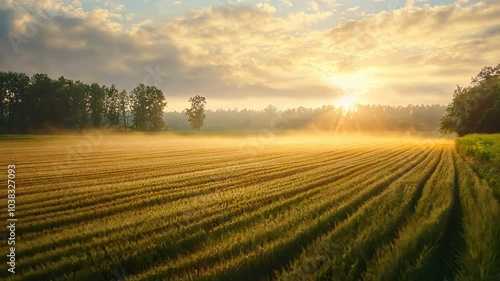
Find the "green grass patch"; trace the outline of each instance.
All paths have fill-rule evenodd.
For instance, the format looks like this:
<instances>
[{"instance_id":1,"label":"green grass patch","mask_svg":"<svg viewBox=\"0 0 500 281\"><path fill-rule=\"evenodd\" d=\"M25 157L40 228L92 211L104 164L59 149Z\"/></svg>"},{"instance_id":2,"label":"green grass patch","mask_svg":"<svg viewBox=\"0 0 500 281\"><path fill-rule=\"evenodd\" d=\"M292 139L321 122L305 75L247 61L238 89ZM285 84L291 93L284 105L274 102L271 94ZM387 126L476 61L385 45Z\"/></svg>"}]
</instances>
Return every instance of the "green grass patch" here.
<instances>
[{"instance_id":1,"label":"green grass patch","mask_svg":"<svg viewBox=\"0 0 500 281\"><path fill-rule=\"evenodd\" d=\"M500 202L500 134L472 134L456 139L456 144L457 150L467 161L471 165L481 178L485 179L493 190L495 196Z\"/></svg>"}]
</instances>

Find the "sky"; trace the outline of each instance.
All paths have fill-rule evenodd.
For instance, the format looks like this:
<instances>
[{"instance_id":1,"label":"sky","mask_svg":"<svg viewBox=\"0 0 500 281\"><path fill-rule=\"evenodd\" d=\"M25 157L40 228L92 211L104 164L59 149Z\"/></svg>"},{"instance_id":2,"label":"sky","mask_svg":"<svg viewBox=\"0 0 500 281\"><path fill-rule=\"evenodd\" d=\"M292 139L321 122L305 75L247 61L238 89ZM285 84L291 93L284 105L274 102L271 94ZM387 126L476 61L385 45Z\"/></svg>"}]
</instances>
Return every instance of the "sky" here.
<instances>
[{"instance_id":1,"label":"sky","mask_svg":"<svg viewBox=\"0 0 500 281\"><path fill-rule=\"evenodd\" d=\"M61 77L115 86L130 91L140 83L157 86L164 91L168 105L166 111L181 110L189 106L188 98L197 94L207 97L207 109L230 108L264 109L270 103L280 109L329 105L346 105L350 103L403 105L412 104L448 104L457 85L466 86L482 67L500 64L500 1L444 0L311 0L307 1L273 0L189 1L185 0L39 1L0 0L0 70L22 72L29 74L46 73L55 78Z\"/></svg>"}]
</instances>

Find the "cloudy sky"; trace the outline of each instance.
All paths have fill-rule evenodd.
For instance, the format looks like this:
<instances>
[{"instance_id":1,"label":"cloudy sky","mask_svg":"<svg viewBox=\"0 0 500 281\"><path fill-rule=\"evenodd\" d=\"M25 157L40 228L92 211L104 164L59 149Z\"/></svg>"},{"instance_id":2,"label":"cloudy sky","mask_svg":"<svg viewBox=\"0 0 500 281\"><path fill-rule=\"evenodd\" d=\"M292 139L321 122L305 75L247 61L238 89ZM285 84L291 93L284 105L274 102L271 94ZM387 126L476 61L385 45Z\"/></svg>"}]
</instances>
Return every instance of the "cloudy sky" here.
<instances>
[{"instance_id":1,"label":"cloudy sky","mask_svg":"<svg viewBox=\"0 0 500 281\"><path fill-rule=\"evenodd\" d=\"M472 77L484 66L500 64L500 0L475 1L459 0L312 0L308 1L280 0L190 1L186 0L38 1L0 0L0 70L24 72L30 75L39 72L47 73L54 78L61 76L86 82L96 82L130 90L140 83L156 85L164 91L168 104L167 110L178 110L188 106L187 99L196 94L207 96L208 108L248 108L261 109L270 103L282 109L303 106L313 107L350 102L403 105L410 104L448 104L457 85L467 85Z\"/></svg>"}]
</instances>

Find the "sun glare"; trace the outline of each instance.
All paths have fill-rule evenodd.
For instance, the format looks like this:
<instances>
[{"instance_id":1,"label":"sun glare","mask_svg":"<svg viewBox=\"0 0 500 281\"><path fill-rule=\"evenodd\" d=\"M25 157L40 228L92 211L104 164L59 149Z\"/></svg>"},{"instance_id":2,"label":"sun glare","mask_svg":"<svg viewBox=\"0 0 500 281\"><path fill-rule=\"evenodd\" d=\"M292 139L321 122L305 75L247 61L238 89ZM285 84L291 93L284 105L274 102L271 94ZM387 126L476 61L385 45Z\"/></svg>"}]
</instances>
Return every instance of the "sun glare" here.
<instances>
[{"instance_id":1,"label":"sun glare","mask_svg":"<svg viewBox=\"0 0 500 281\"><path fill-rule=\"evenodd\" d=\"M357 102L358 104L358 101L350 97L342 97L342 98L338 100L335 104L338 107L342 107L344 111L350 111L355 110L354 107Z\"/></svg>"}]
</instances>

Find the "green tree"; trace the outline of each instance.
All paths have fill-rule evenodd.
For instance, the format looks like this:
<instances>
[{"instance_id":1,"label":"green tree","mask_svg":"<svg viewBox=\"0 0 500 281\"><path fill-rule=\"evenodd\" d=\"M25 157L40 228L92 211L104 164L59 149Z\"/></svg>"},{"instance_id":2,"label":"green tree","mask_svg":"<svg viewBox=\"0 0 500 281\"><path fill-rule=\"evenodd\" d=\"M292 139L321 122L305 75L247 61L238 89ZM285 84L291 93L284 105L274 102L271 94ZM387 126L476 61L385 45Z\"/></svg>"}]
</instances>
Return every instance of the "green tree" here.
<instances>
[{"instance_id":1,"label":"green tree","mask_svg":"<svg viewBox=\"0 0 500 281\"><path fill-rule=\"evenodd\" d=\"M31 85L29 93L29 99L26 101L30 120L33 128L41 128L48 125L57 125L57 117L58 113L57 102L57 96L56 92L57 86L54 80L50 79L47 74L38 73L33 75L31 78Z\"/></svg>"},{"instance_id":2,"label":"green tree","mask_svg":"<svg viewBox=\"0 0 500 281\"><path fill-rule=\"evenodd\" d=\"M165 128L165 124L163 120L163 111L166 105L165 98L162 91L155 86L146 86L141 84L132 90L130 98L130 105L133 118L134 127L139 130L160 130Z\"/></svg>"},{"instance_id":3,"label":"green tree","mask_svg":"<svg viewBox=\"0 0 500 281\"><path fill-rule=\"evenodd\" d=\"M94 128L99 128L103 126L105 120L106 110L105 106L106 88L103 86L101 86L96 83L92 83L90 86L90 94L89 98L90 112L90 119L91 123Z\"/></svg>"},{"instance_id":4,"label":"green tree","mask_svg":"<svg viewBox=\"0 0 500 281\"><path fill-rule=\"evenodd\" d=\"M201 128L204 124L204 120L206 116L205 113L205 109L206 101L205 97L204 97L197 95L195 96L190 98L189 101L191 104L191 108L186 109L186 115L188 116L188 120L192 129L195 130L200 130Z\"/></svg>"},{"instance_id":5,"label":"green tree","mask_svg":"<svg viewBox=\"0 0 500 281\"><path fill-rule=\"evenodd\" d=\"M74 94L73 92L75 98L73 106L74 106L77 116L78 124L78 128L82 129L90 126L90 86L80 81L76 81L74 84Z\"/></svg>"},{"instance_id":6,"label":"green tree","mask_svg":"<svg viewBox=\"0 0 500 281\"><path fill-rule=\"evenodd\" d=\"M27 114L26 104L24 102L27 98L30 85L29 77L25 73L5 72L0 72L0 131L19 132L24 132L29 124L28 125L29 120Z\"/></svg>"},{"instance_id":7,"label":"green tree","mask_svg":"<svg viewBox=\"0 0 500 281\"><path fill-rule=\"evenodd\" d=\"M88 110L85 104L85 85L78 81L67 79L61 76L55 83L56 97L56 102L58 107L57 120L57 124L66 128L74 129L83 128L88 125L86 116Z\"/></svg>"},{"instance_id":8,"label":"green tree","mask_svg":"<svg viewBox=\"0 0 500 281\"><path fill-rule=\"evenodd\" d=\"M500 112L499 108L500 100L500 64L495 67L484 67L476 77L472 78L471 85L467 87L462 87L458 86L454 93L452 102L448 106L445 113L440 122L440 131L443 133L456 133L460 136L472 133L493 133L500 132L499 127L497 124L500 119Z\"/></svg>"},{"instance_id":9,"label":"green tree","mask_svg":"<svg viewBox=\"0 0 500 281\"><path fill-rule=\"evenodd\" d=\"M106 92L105 105L106 103L106 118L108 126L115 128L118 128L120 124L120 96L119 92L116 88L115 85L111 85L111 87L109 88L105 88Z\"/></svg>"},{"instance_id":10,"label":"green tree","mask_svg":"<svg viewBox=\"0 0 500 281\"><path fill-rule=\"evenodd\" d=\"M6 131L6 122L5 113L7 109L8 97L8 73L6 72L0 72L0 133L5 133Z\"/></svg>"},{"instance_id":11,"label":"green tree","mask_svg":"<svg viewBox=\"0 0 500 281\"><path fill-rule=\"evenodd\" d=\"M486 132L494 133L496 132L500 132L500 98L497 98L493 106L486 111L479 122L479 127L481 131ZM497 120L495 121L492 120Z\"/></svg>"}]
</instances>

